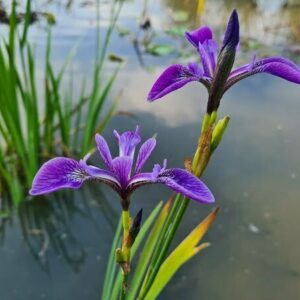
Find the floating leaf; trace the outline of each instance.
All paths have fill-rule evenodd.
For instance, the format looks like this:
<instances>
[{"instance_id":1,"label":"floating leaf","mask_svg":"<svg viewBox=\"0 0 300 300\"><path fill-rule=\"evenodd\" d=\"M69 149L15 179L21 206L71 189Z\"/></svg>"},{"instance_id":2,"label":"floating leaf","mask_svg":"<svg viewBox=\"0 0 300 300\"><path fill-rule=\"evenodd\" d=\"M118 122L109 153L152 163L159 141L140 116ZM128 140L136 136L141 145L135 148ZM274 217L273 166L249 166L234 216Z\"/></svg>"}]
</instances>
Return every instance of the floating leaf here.
<instances>
[{"instance_id":1,"label":"floating leaf","mask_svg":"<svg viewBox=\"0 0 300 300\"><path fill-rule=\"evenodd\" d=\"M179 268L186 262L195 255L201 250L209 246L209 243L204 243L197 246L200 241L204 235L207 231L214 220L220 208L217 208L210 214L193 230L165 260L161 266L149 291L144 299L147 300L152 300L156 299L159 294Z\"/></svg>"},{"instance_id":2,"label":"floating leaf","mask_svg":"<svg viewBox=\"0 0 300 300\"><path fill-rule=\"evenodd\" d=\"M126 36L130 34L131 32L132 31L128 28L124 27L118 27L116 28L119 35L122 36Z\"/></svg>"},{"instance_id":3,"label":"floating leaf","mask_svg":"<svg viewBox=\"0 0 300 300\"><path fill-rule=\"evenodd\" d=\"M174 50L175 49L171 46L167 44L162 44L158 45L154 44L149 44L147 48L147 52L153 55L160 56L168 55L172 53Z\"/></svg>"},{"instance_id":4,"label":"floating leaf","mask_svg":"<svg viewBox=\"0 0 300 300\"><path fill-rule=\"evenodd\" d=\"M166 30L165 32L170 35L174 37L180 37L184 36L184 34L186 30L184 27L180 26L176 26L172 27Z\"/></svg>"},{"instance_id":5,"label":"floating leaf","mask_svg":"<svg viewBox=\"0 0 300 300\"><path fill-rule=\"evenodd\" d=\"M188 12L182 10L178 10L174 12L173 16L174 20L180 22L184 22L188 20L189 16Z\"/></svg>"}]
</instances>

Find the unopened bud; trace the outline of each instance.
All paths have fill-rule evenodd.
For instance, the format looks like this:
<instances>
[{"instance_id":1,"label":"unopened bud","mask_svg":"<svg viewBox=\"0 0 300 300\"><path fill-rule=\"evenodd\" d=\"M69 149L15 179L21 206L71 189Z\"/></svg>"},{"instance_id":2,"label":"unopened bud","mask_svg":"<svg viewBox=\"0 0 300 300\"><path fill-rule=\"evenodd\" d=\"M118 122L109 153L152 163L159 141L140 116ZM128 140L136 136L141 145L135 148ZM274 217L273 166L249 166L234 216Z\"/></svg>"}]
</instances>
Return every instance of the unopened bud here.
<instances>
[{"instance_id":1,"label":"unopened bud","mask_svg":"<svg viewBox=\"0 0 300 300\"><path fill-rule=\"evenodd\" d=\"M218 146L222 139L224 133L228 125L230 118L231 117L227 116L220 120L219 120L215 127L213 131L212 136L211 149L210 147L211 153L218 147Z\"/></svg>"},{"instance_id":2,"label":"unopened bud","mask_svg":"<svg viewBox=\"0 0 300 300\"><path fill-rule=\"evenodd\" d=\"M130 248L133 244L140 230L142 218L143 209L140 209L140 210L137 214L133 220L132 224L130 228L127 243L127 247L129 247Z\"/></svg>"}]
</instances>

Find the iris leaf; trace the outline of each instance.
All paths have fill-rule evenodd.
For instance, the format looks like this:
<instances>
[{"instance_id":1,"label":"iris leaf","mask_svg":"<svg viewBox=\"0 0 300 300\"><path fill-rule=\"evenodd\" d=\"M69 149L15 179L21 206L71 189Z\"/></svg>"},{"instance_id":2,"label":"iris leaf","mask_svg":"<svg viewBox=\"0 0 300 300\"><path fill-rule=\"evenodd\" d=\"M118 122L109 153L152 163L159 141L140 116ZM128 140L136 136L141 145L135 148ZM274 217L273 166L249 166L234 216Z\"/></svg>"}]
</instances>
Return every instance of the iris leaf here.
<instances>
[{"instance_id":1,"label":"iris leaf","mask_svg":"<svg viewBox=\"0 0 300 300\"><path fill-rule=\"evenodd\" d=\"M129 293L126 299L129 300L134 300L139 287L142 281L145 274L146 269L152 256L154 249L157 244L157 241L161 233L162 228L168 215L172 202L171 198L164 206L160 214L156 220L152 229L147 239L143 250L140 256L139 261L134 272L134 275L130 287Z\"/></svg>"},{"instance_id":2,"label":"iris leaf","mask_svg":"<svg viewBox=\"0 0 300 300\"><path fill-rule=\"evenodd\" d=\"M144 299L147 300L152 300L157 298L157 297L166 285L181 266L201 250L209 246L209 243L204 243L197 246L200 241L209 228L218 213L219 209L217 208L202 221L179 245L166 259L161 266L153 283L149 291Z\"/></svg>"}]
</instances>

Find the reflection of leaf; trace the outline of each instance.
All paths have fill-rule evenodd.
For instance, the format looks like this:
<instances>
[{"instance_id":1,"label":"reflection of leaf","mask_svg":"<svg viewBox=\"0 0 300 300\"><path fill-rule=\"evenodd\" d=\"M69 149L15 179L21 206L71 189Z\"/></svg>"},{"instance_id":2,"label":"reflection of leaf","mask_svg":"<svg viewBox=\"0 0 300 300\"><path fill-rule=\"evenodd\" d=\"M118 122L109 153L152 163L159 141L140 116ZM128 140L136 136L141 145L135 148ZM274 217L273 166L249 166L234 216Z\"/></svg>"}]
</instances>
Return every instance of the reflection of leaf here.
<instances>
[{"instance_id":1,"label":"reflection of leaf","mask_svg":"<svg viewBox=\"0 0 300 300\"><path fill-rule=\"evenodd\" d=\"M132 31L128 28L121 26L123 27L117 27L118 34L121 36L126 36L130 34L131 32Z\"/></svg>"},{"instance_id":2,"label":"reflection of leaf","mask_svg":"<svg viewBox=\"0 0 300 300\"><path fill-rule=\"evenodd\" d=\"M174 49L171 45L165 44L161 44L157 45L155 44L151 44L147 46L147 52L153 55L161 56L168 55L174 51Z\"/></svg>"},{"instance_id":3,"label":"reflection of leaf","mask_svg":"<svg viewBox=\"0 0 300 300\"><path fill-rule=\"evenodd\" d=\"M219 209L217 208L202 221L177 247L166 259L161 266L150 289L146 295L145 300L151 300L156 299L162 290L172 277L182 265L195 255L201 250L209 246L209 243L203 243L198 245L200 241L209 228L218 213Z\"/></svg>"},{"instance_id":4,"label":"reflection of leaf","mask_svg":"<svg viewBox=\"0 0 300 300\"><path fill-rule=\"evenodd\" d=\"M10 216L10 212L8 211L0 211L0 219L5 219L9 217Z\"/></svg>"},{"instance_id":5,"label":"reflection of leaf","mask_svg":"<svg viewBox=\"0 0 300 300\"><path fill-rule=\"evenodd\" d=\"M173 15L174 20L180 22L184 22L188 20L189 16L188 12L180 10L176 11L175 11Z\"/></svg>"},{"instance_id":6,"label":"reflection of leaf","mask_svg":"<svg viewBox=\"0 0 300 300\"><path fill-rule=\"evenodd\" d=\"M181 26L174 26L174 27L167 29L165 32L170 35L176 37L180 37L184 36L185 30L185 28Z\"/></svg>"}]
</instances>

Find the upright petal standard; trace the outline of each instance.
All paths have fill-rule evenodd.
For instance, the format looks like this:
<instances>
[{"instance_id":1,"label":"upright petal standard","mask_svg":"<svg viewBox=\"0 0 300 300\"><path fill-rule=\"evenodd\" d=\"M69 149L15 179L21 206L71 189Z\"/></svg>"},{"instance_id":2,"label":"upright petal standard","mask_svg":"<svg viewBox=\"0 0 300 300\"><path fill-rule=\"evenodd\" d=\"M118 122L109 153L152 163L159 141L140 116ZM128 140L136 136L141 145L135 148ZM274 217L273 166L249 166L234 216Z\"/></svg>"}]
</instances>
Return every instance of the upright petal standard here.
<instances>
[{"instance_id":1,"label":"upright petal standard","mask_svg":"<svg viewBox=\"0 0 300 300\"><path fill-rule=\"evenodd\" d=\"M140 148L135 165L134 162L134 155L136 147L141 141L139 126L135 131L129 131L119 134L116 130L114 133L119 145L119 155L113 159L106 140L101 135L97 134L95 138L98 150L107 168L103 169L86 164L87 157L79 161L70 158L62 157L58 157L50 160L43 165L37 173L33 181L30 195L39 195L48 193L65 188L77 189L81 187L84 182L88 180L92 180L105 183L117 192L121 198L123 209L128 209L130 195L138 187L148 184L162 184L168 187L174 191L182 194L189 198L202 203L210 203L214 202L214 198L211 192L203 182L193 175L184 169L174 168L167 169L165 160L162 168L159 164L154 165L152 172L142 173L141 169L149 158L156 145L155 137L148 139Z\"/></svg>"}]
</instances>

